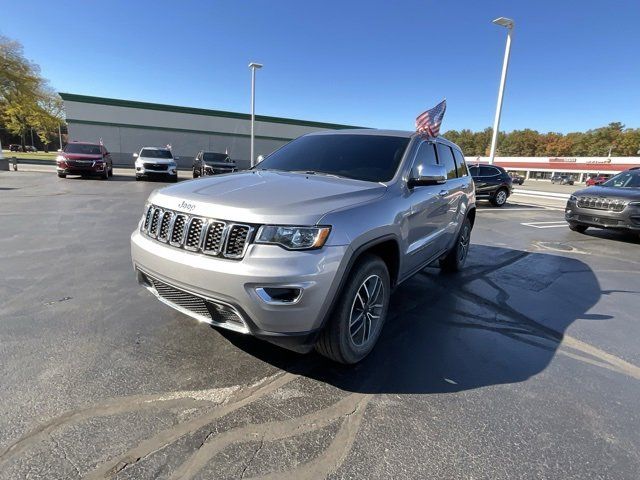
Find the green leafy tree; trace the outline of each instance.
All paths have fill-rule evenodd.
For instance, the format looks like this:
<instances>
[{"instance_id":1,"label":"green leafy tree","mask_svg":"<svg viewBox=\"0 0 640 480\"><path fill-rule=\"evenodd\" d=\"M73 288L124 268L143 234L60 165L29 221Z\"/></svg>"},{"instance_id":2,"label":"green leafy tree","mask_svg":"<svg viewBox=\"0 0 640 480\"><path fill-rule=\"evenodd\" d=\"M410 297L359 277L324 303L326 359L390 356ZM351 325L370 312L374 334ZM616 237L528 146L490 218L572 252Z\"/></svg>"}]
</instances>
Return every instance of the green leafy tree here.
<instances>
[{"instance_id":1,"label":"green leafy tree","mask_svg":"<svg viewBox=\"0 0 640 480\"><path fill-rule=\"evenodd\" d=\"M62 123L62 102L58 95L48 86L46 81L41 78L39 67L25 58L21 44L0 35L0 121L5 129L11 133L20 136L24 145L24 135L30 128L34 128L41 139L44 143L51 133Z\"/></svg>"}]
</instances>

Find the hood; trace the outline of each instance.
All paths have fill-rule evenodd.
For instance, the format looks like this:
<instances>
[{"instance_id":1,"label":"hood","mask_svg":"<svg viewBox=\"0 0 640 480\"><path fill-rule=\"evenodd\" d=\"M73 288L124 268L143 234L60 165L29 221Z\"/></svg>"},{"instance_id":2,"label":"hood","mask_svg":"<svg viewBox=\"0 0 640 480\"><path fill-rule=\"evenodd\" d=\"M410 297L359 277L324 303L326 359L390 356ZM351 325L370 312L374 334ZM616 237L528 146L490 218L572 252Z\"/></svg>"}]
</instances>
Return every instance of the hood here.
<instances>
[{"instance_id":1,"label":"hood","mask_svg":"<svg viewBox=\"0 0 640 480\"><path fill-rule=\"evenodd\" d=\"M142 163L164 164L172 164L176 163L175 159L156 158L142 157L137 157L136 161L140 161Z\"/></svg>"},{"instance_id":2,"label":"hood","mask_svg":"<svg viewBox=\"0 0 640 480\"><path fill-rule=\"evenodd\" d=\"M340 178L284 172L260 171L249 171L232 174L227 174L185 182L153 192L148 201L162 207L217 219L258 224L264 223L314 225L327 213L334 210L372 200L385 194L386 186L376 183Z\"/></svg>"},{"instance_id":3,"label":"hood","mask_svg":"<svg viewBox=\"0 0 640 480\"><path fill-rule=\"evenodd\" d=\"M622 188L598 186L594 186L574 192L573 195L578 196L586 196L601 197L630 200L640 200L640 188Z\"/></svg>"},{"instance_id":4,"label":"hood","mask_svg":"<svg viewBox=\"0 0 640 480\"><path fill-rule=\"evenodd\" d=\"M86 154L66 153L62 152L61 154L65 159L70 160L100 160L104 157L100 154L94 154L96 155Z\"/></svg>"}]
</instances>

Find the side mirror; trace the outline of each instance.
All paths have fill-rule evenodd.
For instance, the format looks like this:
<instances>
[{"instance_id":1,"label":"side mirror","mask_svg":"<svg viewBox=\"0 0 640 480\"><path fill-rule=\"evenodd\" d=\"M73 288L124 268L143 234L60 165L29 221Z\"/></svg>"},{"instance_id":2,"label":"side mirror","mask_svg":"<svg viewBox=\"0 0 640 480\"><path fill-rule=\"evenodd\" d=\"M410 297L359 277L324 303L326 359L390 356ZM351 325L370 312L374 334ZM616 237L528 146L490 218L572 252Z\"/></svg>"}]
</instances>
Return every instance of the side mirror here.
<instances>
[{"instance_id":1,"label":"side mirror","mask_svg":"<svg viewBox=\"0 0 640 480\"><path fill-rule=\"evenodd\" d=\"M138 158L139 154L137 153L133 153L133 158Z\"/></svg>"},{"instance_id":2,"label":"side mirror","mask_svg":"<svg viewBox=\"0 0 640 480\"><path fill-rule=\"evenodd\" d=\"M445 167L440 165L430 165L426 166L418 166L412 173L406 185L410 188L417 186L424 186L442 184L446 183L447 176Z\"/></svg>"},{"instance_id":3,"label":"side mirror","mask_svg":"<svg viewBox=\"0 0 640 480\"><path fill-rule=\"evenodd\" d=\"M257 158L257 163L261 163L265 158L265 156L263 155L259 155Z\"/></svg>"}]
</instances>

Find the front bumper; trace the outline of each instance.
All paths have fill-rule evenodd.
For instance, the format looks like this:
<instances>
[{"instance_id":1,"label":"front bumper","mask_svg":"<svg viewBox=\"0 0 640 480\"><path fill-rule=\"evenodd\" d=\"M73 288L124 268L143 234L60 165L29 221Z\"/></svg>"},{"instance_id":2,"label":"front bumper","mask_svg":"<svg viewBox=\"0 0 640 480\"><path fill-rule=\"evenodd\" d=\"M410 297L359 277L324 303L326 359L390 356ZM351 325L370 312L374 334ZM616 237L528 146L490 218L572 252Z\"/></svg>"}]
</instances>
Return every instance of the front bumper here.
<instances>
[{"instance_id":1,"label":"front bumper","mask_svg":"<svg viewBox=\"0 0 640 480\"><path fill-rule=\"evenodd\" d=\"M640 232L640 207L627 205L622 211L618 212L608 210L589 208L582 208L577 206L576 202L569 201L565 209L565 220L570 223L585 225L593 227L613 229L627 230L635 232Z\"/></svg>"},{"instance_id":2,"label":"front bumper","mask_svg":"<svg viewBox=\"0 0 640 480\"><path fill-rule=\"evenodd\" d=\"M144 177L148 178L159 177L169 177L173 178L177 177L177 168L173 167L169 168L165 170L156 170L139 166L135 166L135 172L137 177Z\"/></svg>"},{"instance_id":3,"label":"front bumper","mask_svg":"<svg viewBox=\"0 0 640 480\"><path fill-rule=\"evenodd\" d=\"M131 251L133 264L140 282L165 303L188 315L216 326L253 335L296 351L307 351L312 348L317 333L323 325L346 266L347 246L334 246L312 251L288 251L274 245L250 244L242 260L225 259L192 252L158 242L143 235L137 230L131 235ZM160 284L154 289L154 280L161 282L176 290L204 300L207 309L218 309L235 314L237 318L221 322L216 315L199 315L192 309L181 307L176 296L171 302L172 289L169 293L158 291L166 287ZM260 296L260 288L300 288L300 295L294 303L270 303ZM203 308L201 303L196 310Z\"/></svg>"},{"instance_id":4,"label":"front bumper","mask_svg":"<svg viewBox=\"0 0 640 480\"><path fill-rule=\"evenodd\" d=\"M107 164L103 162L99 163L93 162L72 162L56 162L56 170L58 173L62 173L70 175L95 175L102 174L107 166Z\"/></svg>"}]
</instances>

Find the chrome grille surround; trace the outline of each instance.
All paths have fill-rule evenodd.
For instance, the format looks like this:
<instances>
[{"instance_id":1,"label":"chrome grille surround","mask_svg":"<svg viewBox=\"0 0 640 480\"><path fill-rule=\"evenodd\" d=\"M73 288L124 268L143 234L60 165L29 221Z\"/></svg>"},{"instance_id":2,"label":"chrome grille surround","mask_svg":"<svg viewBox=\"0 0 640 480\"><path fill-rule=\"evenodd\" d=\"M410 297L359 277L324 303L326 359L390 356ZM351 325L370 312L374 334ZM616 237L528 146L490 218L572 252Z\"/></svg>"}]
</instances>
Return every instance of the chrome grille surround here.
<instances>
[{"instance_id":1,"label":"chrome grille surround","mask_svg":"<svg viewBox=\"0 0 640 480\"><path fill-rule=\"evenodd\" d=\"M255 227L247 224L235 223L198 216L161 208L154 205L149 205L141 222L140 231L146 236L165 244L190 251L203 253L207 255L237 260L243 258L255 232Z\"/></svg>"},{"instance_id":2,"label":"chrome grille surround","mask_svg":"<svg viewBox=\"0 0 640 480\"><path fill-rule=\"evenodd\" d=\"M187 315L209 324L242 333L249 333L249 329L243 315L232 305L222 301L191 292L181 287L177 287L157 278L138 267L139 278L142 284L162 302L175 309Z\"/></svg>"},{"instance_id":3,"label":"chrome grille surround","mask_svg":"<svg viewBox=\"0 0 640 480\"><path fill-rule=\"evenodd\" d=\"M627 205L627 202L623 200L613 199L609 199L604 197L600 197L580 196L577 201L577 206L580 208L585 208L601 210L607 210L617 212L622 212Z\"/></svg>"}]
</instances>

